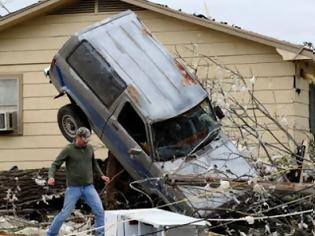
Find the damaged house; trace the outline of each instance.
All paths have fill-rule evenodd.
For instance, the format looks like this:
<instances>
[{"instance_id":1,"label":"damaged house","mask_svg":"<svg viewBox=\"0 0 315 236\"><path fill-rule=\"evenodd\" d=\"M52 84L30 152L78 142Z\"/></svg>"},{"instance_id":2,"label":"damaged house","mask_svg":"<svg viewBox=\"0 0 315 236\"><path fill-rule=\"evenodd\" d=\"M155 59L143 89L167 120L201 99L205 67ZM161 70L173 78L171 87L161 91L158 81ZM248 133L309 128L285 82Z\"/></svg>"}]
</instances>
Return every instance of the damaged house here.
<instances>
[{"instance_id":1,"label":"damaged house","mask_svg":"<svg viewBox=\"0 0 315 236\"><path fill-rule=\"evenodd\" d=\"M314 135L314 54L311 48L293 44L264 36L206 18L201 15L191 15L143 0L80 1L60 0L46 0L5 16L0 21L0 170L24 169L22 171L2 171L2 209L12 205L11 212L28 210L42 218L42 212L54 205L47 202L61 199L64 174L60 173L56 181L62 185L58 190L46 186L46 168L34 169L48 166L67 142L72 140L76 125L71 120L78 120L81 126L92 127L94 132L92 140L98 158L107 158L107 147L112 153L106 161L106 173L113 181L106 188L99 186L99 193L104 198L107 209L162 207L191 216L206 217L217 214L227 219L231 218L253 224L256 219L267 219L272 213L270 209L279 208L276 217L288 217L282 203L303 201L300 206L290 209L292 215L301 215L291 222L297 229L306 220L309 225L302 226L310 231L314 189L310 179L304 179L304 173L315 168L305 168L301 165L305 152L302 141L309 140ZM293 162L276 163L276 152L271 156L265 145L283 153L282 158ZM244 142L240 142L236 134L242 134ZM268 221L263 230L270 229ZM247 231L256 230L256 224ZM302 207L308 210L296 212ZM229 125L227 121L232 121L235 126ZM266 155L270 160L264 163ZM299 194L309 194L301 198ZM274 229L282 228L275 224Z\"/></svg>"},{"instance_id":2,"label":"damaged house","mask_svg":"<svg viewBox=\"0 0 315 236\"><path fill-rule=\"evenodd\" d=\"M315 133L314 121L315 115L315 86L310 82L315 81L315 54L309 49L305 48L301 45L296 45L207 19L191 15L143 0L93 0L85 1L63 0L45 0L0 18L0 170L7 170L16 165L19 169L38 168L48 166L67 142L62 136L58 128L56 116L58 108L69 102L66 97L55 99L56 91L43 74L43 69L49 66L53 57L57 51L72 34L87 26L125 10L130 9L136 13L159 41L173 54L192 64L202 55L215 58L227 67L235 68L249 81L254 75L256 79L255 90L255 95L271 113L286 117L290 134L299 142ZM197 76L202 83L218 77L218 71L215 65L211 66L199 63L197 70ZM105 158L107 154L106 146L94 135L93 140L98 158ZM284 144L288 141L275 128L274 132ZM270 136L265 135L263 139L269 140ZM259 118L264 123L264 118Z\"/></svg>"}]
</instances>

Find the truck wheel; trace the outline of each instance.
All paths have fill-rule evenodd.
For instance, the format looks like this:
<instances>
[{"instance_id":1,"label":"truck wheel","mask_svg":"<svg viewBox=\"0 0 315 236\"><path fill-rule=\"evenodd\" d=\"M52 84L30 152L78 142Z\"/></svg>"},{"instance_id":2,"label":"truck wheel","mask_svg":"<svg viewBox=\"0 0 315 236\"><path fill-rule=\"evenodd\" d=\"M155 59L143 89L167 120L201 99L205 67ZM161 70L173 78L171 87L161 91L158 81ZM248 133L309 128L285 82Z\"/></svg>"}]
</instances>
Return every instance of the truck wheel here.
<instances>
[{"instance_id":1,"label":"truck wheel","mask_svg":"<svg viewBox=\"0 0 315 236\"><path fill-rule=\"evenodd\" d=\"M76 130L81 127L85 127L91 130L90 125L85 115L79 107L75 105L71 104L67 104L59 109L57 116L58 124L59 128L66 139L71 142L74 140L75 136Z\"/></svg>"}]
</instances>

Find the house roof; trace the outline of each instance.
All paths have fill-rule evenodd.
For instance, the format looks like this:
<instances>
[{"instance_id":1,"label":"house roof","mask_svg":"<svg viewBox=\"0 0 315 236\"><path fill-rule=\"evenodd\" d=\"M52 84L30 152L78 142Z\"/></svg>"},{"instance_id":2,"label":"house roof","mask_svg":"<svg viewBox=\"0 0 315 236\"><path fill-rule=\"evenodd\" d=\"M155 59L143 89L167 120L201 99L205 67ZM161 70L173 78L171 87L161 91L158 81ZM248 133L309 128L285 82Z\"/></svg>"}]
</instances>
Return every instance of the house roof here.
<instances>
[{"instance_id":1,"label":"house roof","mask_svg":"<svg viewBox=\"0 0 315 236\"><path fill-rule=\"evenodd\" d=\"M50 12L55 9L72 3L78 1L76 0L41 0L37 3L33 4L4 16L4 17L0 18L0 31L1 31L15 25L22 23L26 20L28 20L37 16L46 14L46 13Z\"/></svg>"},{"instance_id":2,"label":"house roof","mask_svg":"<svg viewBox=\"0 0 315 236\"><path fill-rule=\"evenodd\" d=\"M123 2L137 6L162 14L211 29L249 40L263 44L268 46L275 47L282 56L288 60L307 59L311 59L315 61L315 54L311 49L304 47L304 45L295 44L285 41L280 40L260 34L249 31L211 20L199 17L169 8L166 6L154 3L144 0L120 0ZM48 13L57 8L73 3L78 0L44 0L15 12L0 18L0 31L1 31L12 26L23 22L31 18Z\"/></svg>"}]
</instances>

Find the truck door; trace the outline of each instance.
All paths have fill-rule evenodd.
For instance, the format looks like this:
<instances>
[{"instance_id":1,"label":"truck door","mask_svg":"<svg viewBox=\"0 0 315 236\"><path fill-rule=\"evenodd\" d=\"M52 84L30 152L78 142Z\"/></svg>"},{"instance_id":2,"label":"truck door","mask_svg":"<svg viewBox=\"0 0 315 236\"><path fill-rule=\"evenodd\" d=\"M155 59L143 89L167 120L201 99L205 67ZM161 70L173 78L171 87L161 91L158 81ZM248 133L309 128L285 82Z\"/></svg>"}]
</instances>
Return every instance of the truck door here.
<instances>
[{"instance_id":1,"label":"truck door","mask_svg":"<svg viewBox=\"0 0 315 236\"><path fill-rule=\"evenodd\" d=\"M125 168L134 179L140 179L152 177L156 174L152 172L152 160L150 156L150 146L144 122L129 102L123 103L121 109L117 108L117 113L115 112L110 118L107 125L104 130L103 139L110 139L105 141L112 144L108 147L114 154L123 167Z\"/></svg>"}]
</instances>

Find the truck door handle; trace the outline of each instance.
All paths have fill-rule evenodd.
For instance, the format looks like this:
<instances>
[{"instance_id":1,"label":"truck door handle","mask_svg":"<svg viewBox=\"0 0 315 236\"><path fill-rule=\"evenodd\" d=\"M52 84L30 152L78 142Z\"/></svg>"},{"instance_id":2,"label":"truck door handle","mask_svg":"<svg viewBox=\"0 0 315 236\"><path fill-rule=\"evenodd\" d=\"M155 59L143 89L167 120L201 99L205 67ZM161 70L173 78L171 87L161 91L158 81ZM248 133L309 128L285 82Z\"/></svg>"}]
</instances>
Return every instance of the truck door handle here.
<instances>
[{"instance_id":1,"label":"truck door handle","mask_svg":"<svg viewBox=\"0 0 315 236\"><path fill-rule=\"evenodd\" d=\"M142 149L141 148L133 147L134 148L130 148L128 151L129 154L132 155L138 155L142 153Z\"/></svg>"}]
</instances>

